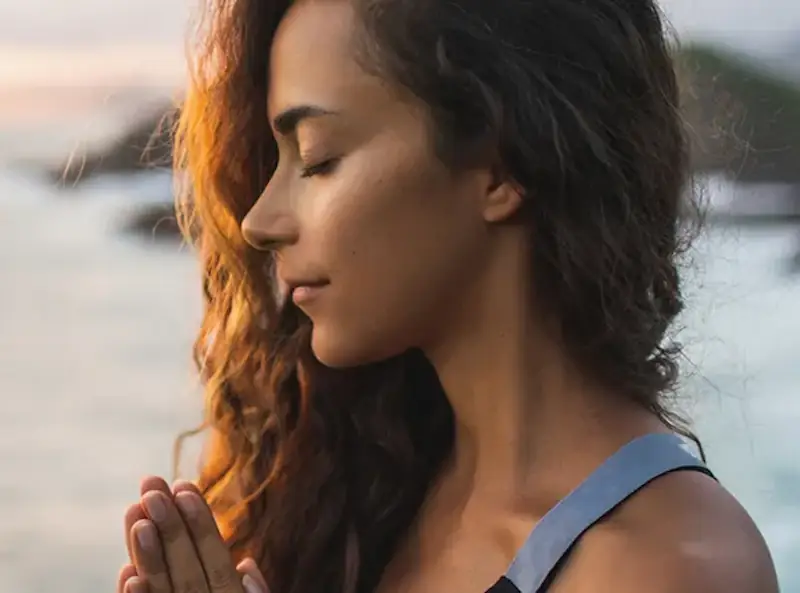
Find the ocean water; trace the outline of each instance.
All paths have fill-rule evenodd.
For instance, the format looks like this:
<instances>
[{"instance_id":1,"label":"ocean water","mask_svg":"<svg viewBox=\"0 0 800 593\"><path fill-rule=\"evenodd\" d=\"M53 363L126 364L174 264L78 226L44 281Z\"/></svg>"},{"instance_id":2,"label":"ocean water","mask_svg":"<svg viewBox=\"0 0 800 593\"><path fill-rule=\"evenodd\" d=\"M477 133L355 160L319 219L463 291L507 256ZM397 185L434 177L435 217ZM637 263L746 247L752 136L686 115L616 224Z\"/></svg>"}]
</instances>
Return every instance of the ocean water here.
<instances>
[{"instance_id":1,"label":"ocean water","mask_svg":"<svg viewBox=\"0 0 800 593\"><path fill-rule=\"evenodd\" d=\"M190 342L199 307L195 269L191 258L174 250L146 249L114 236L112 228L120 209L113 202L125 194L111 191L100 197L54 195L36 182L5 172L0 173L0 386L1 401L0 426L0 591L33 593L62 590L78 593L113 590L115 573L123 558L121 516L126 502L135 500L139 477L150 472L169 476L172 439L177 431L191 426L199 417L198 400L189 365Z\"/></svg>"},{"instance_id":2,"label":"ocean water","mask_svg":"<svg viewBox=\"0 0 800 593\"><path fill-rule=\"evenodd\" d=\"M168 475L174 435L197 422L201 403L189 362L190 343L199 315L199 289L193 256L177 248L122 236L117 229L133 202L152 199L157 191L169 189L163 179L102 181L64 194L28 172L7 168L0 170L0 387L2 395L0 438L0 590L27 593L110 591L124 555L121 520L124 507L136 497L139 476L150 473ZM784 593L800 593L800 462L800 396L800 278L785 275L779 264L798 244L798 229L743 230L711 228L694 251L689 284L690 309L683 323L688 360L682 407L694 418L718 477L743 501L765 533L777 563Z\"/></svg>"}]
</instances>

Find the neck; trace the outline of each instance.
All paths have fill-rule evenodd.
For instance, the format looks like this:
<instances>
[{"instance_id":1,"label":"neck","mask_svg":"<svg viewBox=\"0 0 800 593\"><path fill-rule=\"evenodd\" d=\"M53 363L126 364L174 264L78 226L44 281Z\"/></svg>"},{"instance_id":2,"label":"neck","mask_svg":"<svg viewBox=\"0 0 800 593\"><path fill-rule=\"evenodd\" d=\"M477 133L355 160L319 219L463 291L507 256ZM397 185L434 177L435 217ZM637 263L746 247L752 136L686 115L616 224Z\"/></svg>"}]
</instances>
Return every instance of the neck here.
<instances>
[{"instance_id":1,"label":"neck","mask_svg":"<svg viewBox=\"0 0 800 593\"><path fill-rule=\"evenodd\" d=\"M610 394L590 384L569 363L557 339L535 318L530 296L524 242L518 239L488 266L481 282L465 295L458 319L435 345L424 350L436 370L453 409L456 423L456 442L451 467L442 480L450 480L463 496L489 504L546 510L581 482L601 461L635 436L665 428L654 416L616 394Z\"/></svg>"}]
</instances>

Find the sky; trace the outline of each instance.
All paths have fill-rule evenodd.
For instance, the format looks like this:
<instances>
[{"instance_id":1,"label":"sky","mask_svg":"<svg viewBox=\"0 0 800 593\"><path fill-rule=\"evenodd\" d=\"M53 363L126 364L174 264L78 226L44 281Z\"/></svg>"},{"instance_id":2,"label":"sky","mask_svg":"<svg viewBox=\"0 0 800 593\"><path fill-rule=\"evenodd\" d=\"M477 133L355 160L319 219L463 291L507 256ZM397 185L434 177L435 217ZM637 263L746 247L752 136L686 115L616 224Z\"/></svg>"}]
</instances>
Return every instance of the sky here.
<instances>
[{"instance_id":1,"label":"sky","mask_svg":"<svg viewBox=\"0 0 800 593\"><path fill-rule=\"evenodd\" d=\"M735 44L740 44L755 53L770 52L777 47L789 43L794 38L794 43L800 42L800 0L662 0L661 5L673 25L680 34L686 35L719 38Z\"/></svg>"},{"instance_id":2,"label":"sky","mask_svg":"<svg viewBox=\"0 0 800 593\"><path fill-rule=\"evenodd\" d=\"M130 42L136 40L159 42L173 42L182 35L187 14L198 0L0 0L0 39L7 43L42 42L53 41L58 44L76 42L91 43ZM679 31L730 35L751 39L761 37L768 41L771 34L792 31L800 33L800 0L662 0L662 6Z\"/></svg>"},{"instance_id":3,"label":"sky","mask_svg":"<svg viewBox=\"0 0 800 593\"><path fill-rule=\"evenodd\" d=\"M176 76L182 67L182 46L190 13L199 0L0 0L0 82L13 85L90 81L97 76L123 76L160 81ZM683 36L715 38L754 54L768 54L794 41L795 47L800 47L800 0L662 0L662 7L678 33Z\"/></svg>"}]
</instances>

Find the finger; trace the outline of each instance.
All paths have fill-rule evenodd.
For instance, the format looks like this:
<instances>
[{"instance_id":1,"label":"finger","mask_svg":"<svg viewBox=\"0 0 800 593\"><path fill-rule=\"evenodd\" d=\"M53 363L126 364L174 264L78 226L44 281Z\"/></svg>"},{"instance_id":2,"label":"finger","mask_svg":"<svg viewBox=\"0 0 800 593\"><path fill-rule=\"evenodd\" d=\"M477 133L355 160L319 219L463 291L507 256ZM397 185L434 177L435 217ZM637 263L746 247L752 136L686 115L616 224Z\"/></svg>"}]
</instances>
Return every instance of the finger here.
<instances>
[{"instance_id":1,"label":"finger","mask_svg":"<svg viewBox=\"0 0 800 593\"><path fill-rule=\"evenodd\" d=\"M132 564L128 564L123 566L119 573L117 587L117 593L124 593L125 586L127 581L132 577L137 576L137 572L135 566Z\"/></svg>"},{"instance_id":2,"label":"finger","mask_svg":"<svg viewBox=\"0 0 800 593\"><path fill-rule=\"evenodd\" d=\"M171 492L169 486L164 479L156 476L148 476L143 478L140 484L140 493L143 497L148 491L159 491L171 497Z\"/></svg>"},{"instance_id":3,"label":"finger","mask_svg":"<svg viewBox=\"0 0 800 593\"><path fill-rule=\"evenodd\" d=\"M140 503L128 507L125 516L125 534L127 551L130 559L133 560L131 538L131 531L132 527L138 520L148 518ZM163 491L168 494L170 493L169 488L163 479L155 476L147 476L140 481L140 496L151 490Z\"/></svg>"},{"instance_id":4,"label":"finger","mask_svg":"<svg viewBox=\"0 0 800 593\"><path fill-rule=\"evenodd\" d=\"M172 492L176 495L181 492L193 492L202 497L202 494L199 488L193 483L189 481L185 480L176 480L173 484L172 488Z\"/></svg>"},{"instance_id":5,"label":"finger","mask_svg":"<svg viewBox=\"0 0 800 593\"><path fill-rule=\"evenodd\" d=\"M138 577L131 577L125 584L124 588L123 593L151 593L146 583L142 578Z\"/></svg>"},{"instance_id":6,"label":"finger","mask_svg":"<svg viewBox=\"0 0 800 593\"><path fill-rule=\"evenodd\" d=\"M124 520L125 538L128 555L132 562L133 559L132 544L131 540L133 526L137 521L148 518L147 517L144 510L140 504L136 502L136 504L129 506L125 513Z\"/></svg>"},{"instance_id":7,"label":"finger","mask_svg":"<svg viewBox=\"0 0 800 593\"><path fill-rule=\"evenodd\" d=\"M132 546L134 562L138 577L146 581L149 593L172 593L172 589L170 577L164 558L164 554L155 525L148 518L136 522L132 528Z\"/></svg>"},{"instance_id":8,"label":"finger","mask_svg":"<svg viewBox=\"0 0 800 593\"><path fill-rule=\"evenodd\" d=\"M175 501L183 517L190 532L205 572L211 593L242 593L241 575L236 572L230 552L219 531L217 525L207 504L196 492L188 491L182 491L175 495Z\"/></svg>"},{"instance_id":9,"label":"finger","mask_svg":"<svg viewBox=\"0 0 800 593\"><path fill-rule=\"evenodd\" d=\"M143 496L142 501L146 512L157 528L163 550L163 557L166 563L173 587L172 593L208 593L209 589L206 582L206 578L202 564L183 519L171 497L159 491L149 491Z\"/></svg>"},{"instance_id":10,"label":"finger","mask_svg":"<svg viewBox=\"0 0 800 593\"><path fill-rule=\"evenodd\" d=\"M269 593L269 588L262 574L255 561L251 558L246 558L239 563L236 568L238 573L242 576L242 582L246 593Z\"/></svg>"}]
</instances>

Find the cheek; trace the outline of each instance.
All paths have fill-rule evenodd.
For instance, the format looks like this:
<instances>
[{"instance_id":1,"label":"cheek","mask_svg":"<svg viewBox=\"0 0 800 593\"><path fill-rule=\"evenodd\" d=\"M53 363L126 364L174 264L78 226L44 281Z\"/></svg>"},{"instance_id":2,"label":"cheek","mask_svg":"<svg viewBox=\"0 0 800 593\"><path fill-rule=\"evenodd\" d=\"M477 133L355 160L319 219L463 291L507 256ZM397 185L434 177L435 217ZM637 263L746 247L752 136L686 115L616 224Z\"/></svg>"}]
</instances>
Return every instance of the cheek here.
<instances>
[{"instance_id":1,"label":"cheek","mask_svg":"<svg viewBox=\"0 0 800 593\"><path fill-rule=\"evenodd\" d=\"M313 226L312 233L321 249L320 256L326 259L337 257L331 266L361 266L370 262L381 265L390 260L399 265L416 262L413 254L435 255L428 252L464 231L464 224L480 220L480 216L470 216L468 199L462 195L465 190L437 163L421 151L377 149L356 156L344 165L342 171L327 182L322 179L308 204L308 220Z\"/></svg>"},{"instance_id":2,"label":"cheek","mask_svg":"<svg viewBox=\"0 0 800 593\"><path fill-rule=\"evenodd\" d=\"M332 279L330 303L311 316L315 326L312 344L321 361L332 366L346 366L390 357L418 344L434 320L454 297L481 233L480 218L466 211L467 205L458 187L422 167L404 168L398 167L376 171L351 179L341 176L324 195L320 193L313 212L315 248L329 267Z\"/></svg>"}]
</instances>

